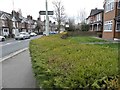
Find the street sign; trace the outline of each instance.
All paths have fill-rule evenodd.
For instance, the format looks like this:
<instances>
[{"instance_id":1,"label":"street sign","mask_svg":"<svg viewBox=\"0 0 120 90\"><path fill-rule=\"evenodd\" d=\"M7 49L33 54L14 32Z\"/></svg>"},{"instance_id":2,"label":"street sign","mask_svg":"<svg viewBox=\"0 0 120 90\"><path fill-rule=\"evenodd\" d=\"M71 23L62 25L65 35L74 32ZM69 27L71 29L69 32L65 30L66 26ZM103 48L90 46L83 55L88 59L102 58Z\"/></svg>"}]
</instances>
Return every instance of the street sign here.
<instances>
[{"instance_id":1,"label":"street sign","mask_svg":"<svg viewBox=\"0 0 120 90\"><path fill-rule=\"evenodd\" d=\"M40 11L39 14L42 15L46 15L46 11ZM53 11L48 11L48 15L53 15L54 14Z\"/></svg>"}]
</instances>

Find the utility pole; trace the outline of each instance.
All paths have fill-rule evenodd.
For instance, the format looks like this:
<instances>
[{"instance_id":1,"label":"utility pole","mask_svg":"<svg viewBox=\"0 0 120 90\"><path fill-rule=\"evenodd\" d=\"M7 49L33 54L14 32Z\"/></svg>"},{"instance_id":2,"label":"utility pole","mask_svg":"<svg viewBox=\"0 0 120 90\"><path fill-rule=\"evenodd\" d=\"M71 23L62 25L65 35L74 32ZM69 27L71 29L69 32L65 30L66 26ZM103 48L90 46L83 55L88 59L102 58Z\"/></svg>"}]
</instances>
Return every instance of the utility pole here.
<instances>
[{"instance_id":1,"label":"utility pole","mask_svg":"<svg viewBox=\"0 0 120 90\"><path fill-rule=\"evenodd\" d=\"M46 1L46 36L50 35L49 34L49 26L48 13L48 5L47 0Z\"/></svg>"}]
</instances>

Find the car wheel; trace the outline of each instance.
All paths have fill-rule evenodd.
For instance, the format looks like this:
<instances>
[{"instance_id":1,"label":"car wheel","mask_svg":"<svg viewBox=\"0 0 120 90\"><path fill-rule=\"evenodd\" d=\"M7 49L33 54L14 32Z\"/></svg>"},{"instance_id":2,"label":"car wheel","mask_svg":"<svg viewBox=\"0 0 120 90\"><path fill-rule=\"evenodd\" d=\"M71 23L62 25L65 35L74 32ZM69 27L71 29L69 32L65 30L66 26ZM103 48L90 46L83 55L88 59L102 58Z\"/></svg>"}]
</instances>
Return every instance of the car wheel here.
<instances>
[{"instance_id":1,"label":"car wheel","mask_svg":"<svg viewBox=\"0 0 120 90\"><path fill-rule=\"evenodd\" d=\"M25 38L22 38L22 40L25 40Z\"/></svg>"},{"instance_id":2,"label":"car wheel","mask_svg":"<svg viewBox=\"0 0 120 90\"><path fill-rule=\"evenodd\" d=\"M15 40L18 40L16 37Z\"/></svg>"},{"instance_id":3,"label":"car wheel","mask_svg":"<svg viewBox=\"0 0 120 90\"><path fill-rule=\"evenodd\" d=\"M30 37L27 38L30 39Z\"/></svg>"},{"instance_id":4,"label":"car wheel","mask_svg":"<svg viewBox=\"0 0 120 90\"><path fill-rule=\"evenodd\" d=\"M25 37L21 38L24 40L27 38Z\"/></svg>"},{"instance_id":5,"label":"car wheel","mask_svg":"<svg viewBox=\"0 0 120 90\"><path fill-rule=\"evenodd\" d=\"M2 41L5 41L4 37L3 39L2 37Z\"/></svg>"}]
</instances>

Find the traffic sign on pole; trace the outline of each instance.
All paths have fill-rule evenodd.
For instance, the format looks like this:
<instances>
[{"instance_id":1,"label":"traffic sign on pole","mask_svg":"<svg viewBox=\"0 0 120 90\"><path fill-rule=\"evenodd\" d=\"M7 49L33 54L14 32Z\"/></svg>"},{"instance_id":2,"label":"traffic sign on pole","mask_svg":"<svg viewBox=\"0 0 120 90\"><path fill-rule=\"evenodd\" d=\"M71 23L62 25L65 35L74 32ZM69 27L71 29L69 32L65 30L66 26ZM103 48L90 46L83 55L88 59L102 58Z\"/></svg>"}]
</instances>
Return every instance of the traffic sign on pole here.
<instances>
[{"instance_id":1,"label":"traffic sign on pole","mask_svg":"<svg viewBox=\"0 0 120 90\"><path fill-rule=\"evenodd\" d=\"M40 11L39 14L42 15L46 15L46 11ZM48 15L53 15L55 13L52 11L48 11Z\"/></svg>"},{"instance_id":2,"label":"traffic sign on pole","mask_svg":"<svg viewBox=\"0 0 120 90\"><path fill-rule=\"evenodd\" d=\"M49 26L48 13L48 5L47 0L46 1L46 36L50 35L49 34Z\"/></svg>"}]
</instances>

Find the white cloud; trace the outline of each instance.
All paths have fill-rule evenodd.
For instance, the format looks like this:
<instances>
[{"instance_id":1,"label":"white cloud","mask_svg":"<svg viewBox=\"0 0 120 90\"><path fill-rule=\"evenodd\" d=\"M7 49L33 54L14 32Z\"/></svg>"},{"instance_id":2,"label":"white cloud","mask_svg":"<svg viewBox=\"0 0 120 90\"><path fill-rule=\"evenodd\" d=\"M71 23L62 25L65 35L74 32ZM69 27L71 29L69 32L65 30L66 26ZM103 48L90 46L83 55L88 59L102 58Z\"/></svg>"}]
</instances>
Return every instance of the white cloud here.
<instances>
[{"instance_id":1,"label":"white cloud","mask_svg":"<svg viewBox=\"0 0 120 90\"><path fill-rule=\"evenodd\" d=\"M103 7L103 1L105 0L60 0L62 1L65 8L65 12L70 16L76 16L81 9L85 9L85 11L87 12L87 16L90 12L90 10L96 8L94 7L101 8ZM45 0L14 0L14 5L15 10L18 10L20 8L22 11L23 16L25 17L30 14L31 15L32 15L34 19L37 19L39 15L39 11L41 10L45 10ZM10 13L11 13L11 12L13 8L13 4L12 2L13 0L0 0L0 10ZM49 7L48 5L49 10L53 10L53 8L52 1L55 1L53 0L48 0L48 3Z\"/></svg>"}]
</instances>

